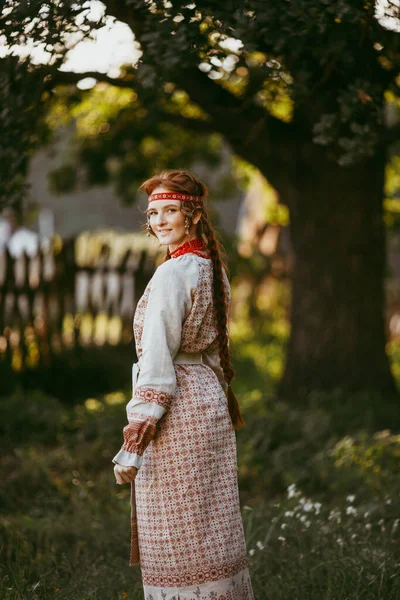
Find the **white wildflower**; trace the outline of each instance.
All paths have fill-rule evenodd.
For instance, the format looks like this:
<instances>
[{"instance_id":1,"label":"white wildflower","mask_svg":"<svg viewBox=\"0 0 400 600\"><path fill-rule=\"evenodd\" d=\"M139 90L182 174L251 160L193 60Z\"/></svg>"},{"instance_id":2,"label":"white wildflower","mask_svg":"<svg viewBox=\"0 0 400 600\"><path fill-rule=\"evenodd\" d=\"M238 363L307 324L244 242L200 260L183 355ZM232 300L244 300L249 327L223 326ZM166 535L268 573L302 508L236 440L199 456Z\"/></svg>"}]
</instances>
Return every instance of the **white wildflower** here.
<instances>
[{"instance_id":1,"label":"white wildflower","mask_svg":"<svg viewBox=\"0 0 400 600\"><path fill-rule=\"evenodd\" d=\"M310 527L311 523L311 522L310 520L306 520L304 523L307 528Z\"/></svg>"},{"instance_id":2,"label":"white wildflower","mask_svg":"<svg viewBox=\"0 0 400 600\"><path fill-rule=\"evenodd\" d=\"M346 514L349 515L357 515L357 509L353 506L349 506L347 507L346 508Z\"/></svg>"},{"instance_id":3,"label":"white wildflower","mask_svg":"<svg viewBox=\"0 0 400 600\"><path fill-rule=\"evenodd\" d=\"M397 517L393 523L392 530L392 534L395 533L398 527L400 521L399 517L398 519Z\"/></svg>"},{"instance_id":4,"label":"white wildflower","mask_svg":"<svg viewBox=\"0 0 400 600\"><path fill-rule=\"evenodd\" d=\"M308 501L303 504L303 510L306 512L310 512L313 508L314 506L312 502Z\"/></svg>"},{"instance_id":5,"label":"white wildflower","mask_svg":"<svg viewBox=\"0 0 400 600\"><path fill-rule=\"evenodd\" d=\"M282 523L281 525L281 529L285 529L287 525L285 524L287 523Z\"/></svg>"},{"instance_id":6,"label":"white wildflower","mask_svg":"<svg viewBox=\"0 0 400 600\"><path fill-rule=\"evenodd\" d=\"M369 530L373 527L372 526L371 523L366 523L365 526L366 529Z\"/></svg>"},{"instance_id":7,"label":"white wildflower","mask_svg":"<svg viewBox=\"0 0 400 600\"><path fill-rule=\"evenodd\" d=\"M346 499L349 503L353 503L355 499L355 495L348 495Z\"/></svg>"},{"instance_id":8,"label":"white wildflower","mask_svg":"<svg viewBox=\"0 0 400 600\"><path fill-rule=\"evenodd\" d=\"M257 541L257 543L256 544L259 550L263 550L265 547L262 543L261 541Z\"/></svg>"},{"instance_id":9,"label":"white wildflower","mask_svg":"<svg viewBox=\"0 0 400 600\"><path fill-rule=\"evenodd\" d=\"M338 544L342 547L344 543L342 538L340 537L338 537L336 541L337 541Z\"/></svg>"},{"instance_id":10,"label":"white wildflower","mask_svg":"<svg viewBox=\"0 0 400 600\"><path fill-rule=\"evenodd\" d=\"M294 512L292 511L285 511L284 516L288 517L292 517L294 514Z\"/></svg>"},{"instance_id":11,"label":"white wildflower","mask_svg":"<svg viewBox=\"0 0 400 600\"><path fill-rule=\"evenodd\" d=\"M341 522L341 513L339 509L332 509L329 514L328 519L329 520L336 520L337 524Z\"/></svg>"},{"instance_id":12,"label":"white wildflower","mask_svg":"<svg viewBox=\"0 0 400 600\"><path fill-rule=\"evenodd\" d=\"M252 556L254 555L255 551L255 549L250 549L248 552L249 555Z\"/></svg>"},{"instance_id":13,"label":"white wildflower","mask_svg":"<svg viewBox=\"0 0 400 600\"><path fill-rule=\"evenodd\" d=\"M314 505L315 510L315 514L319 515L318 514L320 513L320 509L322 505L321 503L317 502L315 502Z\"/></svg>"},{"instance_id":14,"label":"white wildflower","mask_svg":"<svg viewBox=\"0 0 400 600\"><path fill-rule=\"evenodd\" d=\"M364 518L367 518L369 515L370 514L369 511L365 511L367 512L364 512Z\"/></svg>"},{"instance_id":15,"label":"white wildflower","mask_svg":"<svg viewBox=\"0 0 400 600\"><path fill-rule=\"evenodd\" d=\"M282 536L279 536L278 539L280 541L283 543L287 542L286 541L286 538Z\"/></svg>"},{"instance_id":16,"label":"white wildflower","mask_svg":"<svg viewBox=\"0 0 400 600\"><path fill-rule=\"evenodd\" d=\"M291 498L297 495L298 493L296 489L296 485L293 483L294 484L290 484L287 489L288 493L288 498Z\"/></svg>"}]
</instances>

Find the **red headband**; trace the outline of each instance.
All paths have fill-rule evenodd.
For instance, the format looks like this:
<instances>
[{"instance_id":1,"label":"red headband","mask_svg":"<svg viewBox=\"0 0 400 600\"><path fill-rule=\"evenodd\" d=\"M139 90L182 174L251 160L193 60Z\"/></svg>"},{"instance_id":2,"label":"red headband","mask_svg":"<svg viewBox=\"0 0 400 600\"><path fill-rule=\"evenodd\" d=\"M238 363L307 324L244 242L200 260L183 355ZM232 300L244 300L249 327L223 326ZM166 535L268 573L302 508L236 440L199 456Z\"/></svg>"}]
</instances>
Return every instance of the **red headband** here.
<instances>
[{"instance_id":1,"label":"red headband","mask_svg":"<svg viewBox=\"0 0 400 600\"><path fill-rule=\"evenodd\" d=\"M165 192L153 194L148 197L148 203L157 200L166 200L170 199L188 202L197 202L202 203L202 196L195 196L187 194L175 192Z\"/></svg>"}]
</instances>

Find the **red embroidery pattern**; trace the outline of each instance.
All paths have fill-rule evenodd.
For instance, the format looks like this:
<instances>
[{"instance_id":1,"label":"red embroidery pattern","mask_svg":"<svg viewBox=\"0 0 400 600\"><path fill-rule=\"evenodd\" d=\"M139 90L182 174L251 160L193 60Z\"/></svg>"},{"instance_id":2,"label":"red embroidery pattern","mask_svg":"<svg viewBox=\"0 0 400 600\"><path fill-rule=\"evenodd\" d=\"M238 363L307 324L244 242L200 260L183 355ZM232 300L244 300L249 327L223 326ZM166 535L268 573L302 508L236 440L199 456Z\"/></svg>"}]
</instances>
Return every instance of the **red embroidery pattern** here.
<instances>
[{"instance_id":1,"label":"red embroidery pattern","mask_svg":"<svg viewBox=\"0 0 400 600\"><path fill-rule=\"evenodd\" d=\"M135 453L141 456L148 445L155 435L156 429L157 419L153 417L136 413L133 415L138 419L136 420L130 419L128 425L123 428L124 442L122 448L124 450L131 453Z\"/></svg>"},{"instance_id":2,"label":"red embroidery pattern","mask_svg":"<svg viewBox=\"0 0 400 600\"><path fill-rule=\"evenodd\" d=\"M163 581L164 578L159 578L156 568L151 575L148 571L143 578L143 583L146 585L153 585L157 586L168 585L169 587L176 586L187 586L196 583L203 583L213 581L218 581L232 576L236 574L240 571L248 567L248 562L245 556L235 563L228 564L224 564L219 567L212 567L208 569L203 569L199 568L187 573L177 575L179 576L170 575L166 578L167 582Z\"/></svg>"},{"instance_id":3,"label":"red embroidery pattern","mask_svg":"<svg viewBox=\"0 0 400 600\"><path fill-rule=\"evenodd\" d=\"M247 564L246 544L240 510L237 474L236 439L230 416L226 397L213 370L205 364L175 364L176 391L151 443L143 454L143 462L135 481L138 536L142 577L145 586L157 586L146 595L146 600L162 600L166 595L164 588L193 586L193 592L189 591L185 598L192 600L254 600ZM183 326L180 352L205 352L217 346L218 331L214 313L212 288L213 272L211 261L206 262L192 254L186 254L175 261L193 260L197 262L199 273L197 288L194 294L192 309ZM140 358L144 318L151 282L138 303L134 321L134 331L138 356ZM224 273L229 301L230 297L229 281Z\"/></svg>"},{"instance_id":4,"label":"red embroidery pattern","mask_svg":"<svg viewBox=\"0 0 400 600\"><path fill-rule=\"evenodd\" d=\"M135 389L135 399L145 402L154 402L168 410L173 396L166 393L162 391L147 387L137 386Z\"/></svg>"},{"instance_id":5,"label":"red embroidery pattern","mask_svg":"<svg viewBox=\"0 0 400 600\"><path fill-rule=\"evenodd\" d=\"M149 203L155 200L162 200L173 199L182 201L197 202L201 203L204 197L200 196L196 196L188 194L173 192L165 192L161 193L151 194L148 198L148 203Z\"/></svg>"},{"instance_id":6,"label":"red embroidery pattern","mask_svg":"<svg viewBox=\"0 0 400 600\"><path fill-rule=\"evenodd\" d=\"M249 570L245 569L229 579L219 580L216 586L212 586L213 589L206 592L204 584L201 588L197 586L188 591L185 587L185 598L188 600L254 600L250 577ZM167 588L157 588L155 592L149 591L150 587L145 587L145 600L155 600L167 598ZM172 600L176 600L177 596L173 596ZM189 592L192 596L188 596Z\"/></svg>"},{"instance_id":7,"label":"red embroidery pattern","mask_svg":"<svg viewBox=\"0 0 400 600\"><path fill-rule=\"evenodd\" d=\"M214 348L213 344L218 336L218 330L213 307L213 270L211 262L199 264L199 277L196 291L194 295L192 309L183 326L180 352L203 352ZM223 271L225 284L228 290L228 306L230 299L230 289L228 280L225 271Z\"/></svg>"},{"instance_id":8,"label":"red embroidery pattern","mask_svg":"<svg viewBox=\"0 0 400 600\"><path fill-rule=\"evenodd\" d=\"M204 252L206 248L202 239L200 238L195 238L191 240L184 243L173 251L170 252L170 256L175 259L184 254L189 253L193 253L200 256L204 256Z\"/></svg>"},{"instance_id":9,"label":"red embroidery pattern","mask_svg":"<svg viewBox=\"0 0 400 600\"><path fill-rule=\"evenodd\" d=\"M134 336L135 340L136 352L138 358L142 357L142 349L141 340L143 331L145 314L149 295L151 288L151 279L150 279L141 298L139 300L137 304L134 316L133 323Z\"/></svg>"},{"instance_id":10,"label":"red embroidery pattern","mask_svg":"<svg viewBox=\"0 0 400 600\"><path fill-rule=\"evenodd\" d=\"M194 295L192 309L183 326L180 352L196 352L211 351L218 345L217 341L218 331L213 309L213 293L212 289L213 281L213 269L211 261L204 263L199 261L199 274L197 288ZM150 280L137 304L133 322L134 333L137 356L141 359L142 353L142 348L141 341L148 298L150 293L152 280ZM224 281L227 292L227 302L229 307L231 296L230 285L225 270L223 270Z\"/></svg>"}]
</instances>

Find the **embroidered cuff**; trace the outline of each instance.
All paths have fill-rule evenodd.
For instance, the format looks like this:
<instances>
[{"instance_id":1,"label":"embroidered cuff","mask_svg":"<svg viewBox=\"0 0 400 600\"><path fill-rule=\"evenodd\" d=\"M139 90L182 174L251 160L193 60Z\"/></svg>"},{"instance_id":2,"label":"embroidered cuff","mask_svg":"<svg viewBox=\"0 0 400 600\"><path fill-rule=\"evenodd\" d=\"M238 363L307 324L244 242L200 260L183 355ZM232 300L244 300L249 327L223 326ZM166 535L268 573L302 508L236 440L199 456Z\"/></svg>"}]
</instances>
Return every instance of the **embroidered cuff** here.
<instances>
[{"instance_id":1,"label":"embroidered cuff","mask_svg":"<svg viewBox=\"0 0 400 600\"><path fill-rule=\"evenodd\" d=\"M144 402L152 402L157 404L168 410L173 396L161 390L155 390L157 389L142 386L138 386L135 388L134 397L135 399Z\"/></svg>"},{"instance_id":2,"label":"embroidered cuff","mask_svg":"<svg viewBox=\"0 0 400 600\"><path fill-rule=\"evenodd\" d=\"M128 467L133 466L139 469L142 465L143 460L143 456L139 456L138 454L132 453L126 451L121 449L115 456L112 460L113 463Z\"/></svg>"},{"instance_id":3,"label":"embroidered cuff","mask_svg":"<svg viewBox=\"0 0 400 600\"><path fill-rule=\"evenodd\" d=\"M124 450L131 453L135 453L141 456L148 445L153 438L156 432L157 419L154 417L137 413L130 414L129 424L123 428L124 440L122 448Z\"/></svg>"}]
</instances>

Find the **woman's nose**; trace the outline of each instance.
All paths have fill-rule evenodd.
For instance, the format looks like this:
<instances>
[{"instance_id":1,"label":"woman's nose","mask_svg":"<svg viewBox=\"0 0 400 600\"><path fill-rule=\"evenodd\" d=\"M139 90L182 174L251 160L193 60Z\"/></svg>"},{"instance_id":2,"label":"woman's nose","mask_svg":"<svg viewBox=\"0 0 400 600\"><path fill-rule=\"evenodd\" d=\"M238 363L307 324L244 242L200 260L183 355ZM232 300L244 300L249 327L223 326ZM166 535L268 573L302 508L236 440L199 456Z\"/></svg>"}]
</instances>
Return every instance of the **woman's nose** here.
<instances>
[{"instance_id":1,"label":"woman's nose","mask_svg":"<svg viewBox=\"0 0 400 600\"><path fill-rule=\"evenodd\" d=\"M165 222L165 217L163 213L158 213L156 218L156 222L157 224L161 224Z\"/></svg>"}]
</instances>

